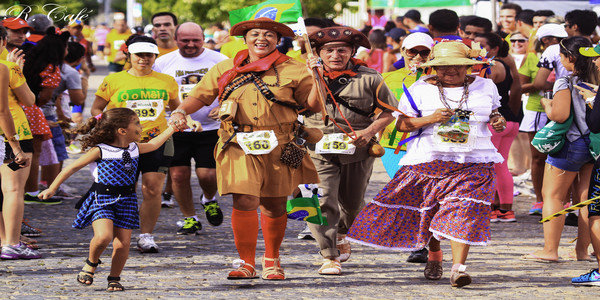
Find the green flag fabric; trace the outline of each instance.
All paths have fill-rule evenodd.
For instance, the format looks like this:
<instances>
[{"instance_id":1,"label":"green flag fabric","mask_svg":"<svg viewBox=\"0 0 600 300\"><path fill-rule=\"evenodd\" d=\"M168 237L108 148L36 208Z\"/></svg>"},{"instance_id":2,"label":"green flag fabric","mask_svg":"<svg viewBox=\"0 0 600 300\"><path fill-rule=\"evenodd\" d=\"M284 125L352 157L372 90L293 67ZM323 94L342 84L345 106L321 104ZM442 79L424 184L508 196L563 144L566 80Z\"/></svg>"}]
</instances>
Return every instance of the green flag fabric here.
<instances>
[{"instance_id":1,"label":"green flag fabric","mask_svg":"<svg viewBox=\"0 0 600 300\"><path fill-rule=\"evenodd\" d=\"M241 9L230 11L229 16L231 26L243 21L252 20L261 17L266 17L275 21L283 23L290 22L297 22L298 18L302 16L302 9L300 0L269 0L264 2Z\"/></svg>"},{"instance_id":2,"label":"green flag fabric","mask_svg":"<svg viewBox=\"0 0 600 300\"><path fill-rule=\"evenodd\" d=\"M322 216L318 196L315 194L310 198L305 197L301 198L295 198L287 201L287 210L289 219L300 220L320 225L328 225L326 218Z\"/></svg>"},{"instance_id":3,"label":"green flag fabric","mask_svg":"<svg viewBox=\"0 0 600 300\"><path fill-rule=\"evenodd\" d=\"M467 6L471 5L470 0L422 0L418 1L410 0L393 0L393 7L403 8L424 7L436 7L459 6ZM389 7L389 0L370 0L370 7L384 8Z\"/></svg>"}]
</instances>

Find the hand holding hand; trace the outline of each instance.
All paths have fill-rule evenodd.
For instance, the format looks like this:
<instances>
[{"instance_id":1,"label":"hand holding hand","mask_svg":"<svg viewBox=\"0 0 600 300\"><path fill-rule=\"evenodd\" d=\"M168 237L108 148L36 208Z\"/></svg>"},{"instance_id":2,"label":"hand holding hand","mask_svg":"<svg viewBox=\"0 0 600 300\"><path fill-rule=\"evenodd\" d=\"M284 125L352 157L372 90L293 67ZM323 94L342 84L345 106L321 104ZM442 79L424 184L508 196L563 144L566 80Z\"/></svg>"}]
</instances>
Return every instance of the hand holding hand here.
<instances>
[{"instance_id":1,"label":"hand holding hand","mask_svg":"<svg viewBox=\"0 0 600 300\"><path fill-rule=\"evenodd\" d=\"M489 124L493 127L496 132L501 132L505 130L506 128L506 120L501 116L495 116L490 119Z\"/></svg>"},{"instance_id":2,"label":"hand holding hand","mask_svg":"<svg viewBox=\"0 0 600 300\"><path fill-rule=\"evenodd\" d=\"M176 131L182 131L188 128L187 123L185 119L185 116L181 113L172 113L168 122L168 125L172 127Z\"/></svg>"}]
</instances>

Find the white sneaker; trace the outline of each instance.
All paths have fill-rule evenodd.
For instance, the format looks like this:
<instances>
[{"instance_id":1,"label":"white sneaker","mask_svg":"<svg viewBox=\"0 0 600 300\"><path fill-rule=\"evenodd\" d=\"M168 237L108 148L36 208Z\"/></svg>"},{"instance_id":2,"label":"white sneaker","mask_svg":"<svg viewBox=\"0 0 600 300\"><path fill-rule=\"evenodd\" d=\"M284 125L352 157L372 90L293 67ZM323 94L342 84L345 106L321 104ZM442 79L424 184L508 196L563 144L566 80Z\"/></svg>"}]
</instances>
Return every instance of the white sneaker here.
<instances>
[{"instance_id":1,"label":"white sneaker","mask_svg":"<svg viewBox=\"0 0 600 300\"><path fill-rule=\"evenodd\" d=\"M158 253L159 249L157 245L154 241L154 236L151 234L140 234L137 241L137 247L140 252L145 253Z\"/></svg>"},{"instance_id":2,"label":"white sneaker","mask_svg":"<svg viewBox=\"0 0 600 300\"><path fill-rule=\"evenodd\" d=\"M299 233L297 238L301 240L315 240L314 237L313 237L309 227L308 224L306 224L304 229Z\"/></svg>"},{"instance_id":3,"label":"white sneaker","mask_svg":"<svg viewBox=\"0 0 600 300\"><path fill-rule=\"evenodd\" d=\"M163 199L161 202L161 207L166 208L173 208L175 205L175 200L172 194L167 193L163 193L162 195Z\"/></svg>"}]
</instances>

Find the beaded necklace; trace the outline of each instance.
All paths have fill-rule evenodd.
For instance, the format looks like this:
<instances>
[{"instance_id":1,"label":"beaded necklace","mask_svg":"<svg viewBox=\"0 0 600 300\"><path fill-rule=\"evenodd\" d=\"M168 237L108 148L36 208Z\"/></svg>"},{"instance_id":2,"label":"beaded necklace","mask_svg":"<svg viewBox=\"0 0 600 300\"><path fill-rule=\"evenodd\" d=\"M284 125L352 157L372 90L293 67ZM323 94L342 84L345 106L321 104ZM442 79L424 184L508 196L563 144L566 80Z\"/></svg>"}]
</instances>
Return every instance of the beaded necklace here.
<instances>
[{"instance_id":1,"label":"beaded necklace","mask_svg":"<svg viewBox=\"0 0 600 300\"><path fill-rule=\"evenodd\" d=\"M448 101L456 103L458 103L458 105L457 109L460 110L462 109L462 105L467 102L468 98L469 88L468 90L469 85L467 76L465 78L463 86L463 93L460 100L453 100L449 98L447 98L444 92L443 87L438 77L436 84L437 85L440 97L440 100L446 108L451 109L452 109L448 103Z\"/></svg>"}]
</instances>

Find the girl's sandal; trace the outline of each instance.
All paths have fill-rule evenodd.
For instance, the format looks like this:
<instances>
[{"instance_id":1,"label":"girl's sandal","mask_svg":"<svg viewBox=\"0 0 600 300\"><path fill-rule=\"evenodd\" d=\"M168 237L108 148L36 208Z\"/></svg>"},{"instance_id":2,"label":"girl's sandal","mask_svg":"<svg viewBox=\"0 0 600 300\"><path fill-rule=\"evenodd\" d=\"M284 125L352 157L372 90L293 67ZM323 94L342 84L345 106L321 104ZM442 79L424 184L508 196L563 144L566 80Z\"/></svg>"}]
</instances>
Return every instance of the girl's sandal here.
<instances>
[{"instance_id":1,"label":"girl's sandal","mask_svg":"<svg viewBox=\"0 0 600 300\"><path fill-rule=\"evenodd\" d=\"M123 291L125 290L123 286L120 283L120 277L118 276L112 277L114 276L108 276L107 279L108 282L107 291L112 292L119 291Z\"/></svg>"},{"instance_id":2,"label":"girl's sandal","mask_svg":"<svg viewBox=\"0 0 600 300\"><path fill-rule=\"evenodd\" d=\"M255 270L254 266L251 265L246 263L242 260L237 260L233 262L237 266L236 270L232 271L229 273L227 278L228 280L247 279L254 279L258 278L257 274Z\"/></svg>"},{"instance_id":3,"label":"girl's sandal","mask_svg":"<svg viewBox=\"0 0 600 300\"><path fill-rule=\"evenodd\" d=\"M267 280L284 280L285 278L284 270L280 266L280 262L279 258L268 258L263 256L262 263L263 272L262 273L262 279ZM266 263L267 261L272 262L272 266L268 267L266 267Z\"/></svg>"},{"instance_id":4,"label":"girl's sandal","mask_svg":"<svg viewBox=\"0 0 600 300\"><path fill-rule=\"evenodd\" d=\"M93 283L94 277L94 272L88 271L82 269L77 276L77 281L81 284L86 285L90 285ZM93 263L87 259L86 259L85 263L89 266L94 268L98 267L98 265L102 263L99 259L97 263Z\"/></svg>"}]
</instances>

